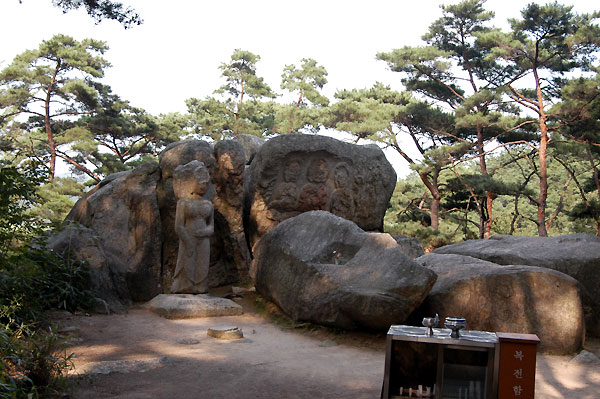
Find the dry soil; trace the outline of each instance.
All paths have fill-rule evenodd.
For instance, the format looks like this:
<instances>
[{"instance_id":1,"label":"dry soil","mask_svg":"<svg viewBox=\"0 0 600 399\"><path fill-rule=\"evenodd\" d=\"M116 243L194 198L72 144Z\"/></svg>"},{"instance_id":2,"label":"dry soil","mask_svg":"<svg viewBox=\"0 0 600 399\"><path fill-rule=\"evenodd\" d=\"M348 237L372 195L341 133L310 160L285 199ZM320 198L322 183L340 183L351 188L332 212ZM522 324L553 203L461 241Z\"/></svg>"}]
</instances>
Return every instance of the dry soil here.
<instances>
[{"instance_id":1,"label":"dry soil","mask_svg":"<svg viewBox=\"0 0 600 399\"><path fill-rule=\"evenodd\" d=\"M178 320L164 319L140 307L134 307L125 315L60 314L55 317L71 336L69 351L75 354L73 376L75 383L72 398L204 398L208 399L285 398L375 399L380 397L384 368L385 334L351 333L307 325L294 326L270 307L258 306L255 293L238 300L244 306L245 314L240 316ZM537 354L536 399L572 398L600 399L600 364L572 361L573 356L555 356ZM225 325L236 326L243 330L244 340L222 341L207 336L207 328ZM588 340L585 348L600 357L600 341Z\"/></svg>"}]
</instances>

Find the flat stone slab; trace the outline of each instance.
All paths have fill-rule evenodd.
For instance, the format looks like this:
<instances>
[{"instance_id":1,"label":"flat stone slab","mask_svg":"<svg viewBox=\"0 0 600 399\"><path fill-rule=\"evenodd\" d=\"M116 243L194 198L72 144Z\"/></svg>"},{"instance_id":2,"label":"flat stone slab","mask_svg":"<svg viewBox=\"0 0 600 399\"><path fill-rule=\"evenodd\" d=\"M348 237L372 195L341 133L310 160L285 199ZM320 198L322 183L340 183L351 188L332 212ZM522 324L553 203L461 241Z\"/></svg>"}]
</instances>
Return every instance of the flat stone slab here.
<instances>
[{"instance_id":1,"label":"flat stone slab","mask_svg":"<svg viewBox=\"0 0 600 399\"><path fill-rule=\"evenodd\" d=\"M160 294L144 305L145 308L159 315L168 319L179 319L208 317L231 316L244 314L241 306L230 300L225 298L216 297L206 294Z\"/></svg>"},{"instance_id":2,"label":"flat stone slab","mask_svg":"<svg viewBox=\"0 0 600 399\"><path fill-rule=\"evenodd\" d=\"M212 327L207 330L207 335L211 337L223 340L234 340L243 338L243 334L242 330L237 327L233 326L220 326L216 327Z\"/></svg>"}]
</instances>

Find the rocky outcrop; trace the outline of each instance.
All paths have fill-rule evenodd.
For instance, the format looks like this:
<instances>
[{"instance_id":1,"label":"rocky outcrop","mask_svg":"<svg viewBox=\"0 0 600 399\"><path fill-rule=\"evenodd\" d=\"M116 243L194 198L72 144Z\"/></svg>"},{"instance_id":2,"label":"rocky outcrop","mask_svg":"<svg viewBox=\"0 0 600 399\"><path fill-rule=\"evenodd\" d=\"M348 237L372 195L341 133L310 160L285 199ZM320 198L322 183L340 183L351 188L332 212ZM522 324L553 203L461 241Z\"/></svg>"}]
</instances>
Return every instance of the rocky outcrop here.
<instances>
[{"instance_id":1,"label":"rocky outcrop","mask_svg":"<svg viewBox=\"0 0 600 399\"><path fill-rule=\"evenodd\" d=\"M415 316L431 315L439 312L441 321L448 316L459 316L467 318L467 329L499 332L536 333L541 340L540 349L557 353L572 353L581 348L585 334L583 311L577 280L555 270L537 267L518 265L503 266L467 256L457 255L429 254L416 259L418 263L435 272L438 278L427 298Z\"/></svg>"},{"instance_id":2,"label":"rocky outcrop","mask_svg":"<svg viewBox=\"0 0 600 399\"><path fill-rule=\"evenodd\" d=\"M572 277L581 282L586 321L586 328L589 333L596 336L600 336L600 284L600 237L583 234L575 234L562 236L541 238L537 237L507 236L503 235L494 236L487 240L471 240L438 248L434 252L440 254L456 254L470 256L503 265L510 265L517 264L543 267L559 271Z\"/></svg>"},{"instance_id":3,"label":"rocky outcrop","mask_svg":"<svg viewBox=\"0 0 600 399\"><path fill-rule=\"evenodd\" d=\"M109 176L78 201L67 217L67 221L78 223L92 231L90 235L97 236L97 247L106 255L112 280L120 279L115 288L124 285L132 301L145 301L162 292L161 277L161 252L159 244L162 240L162 233L159 208L156 194L156 190L160 175L158 164L150 161L133 170L119 173ZM124 298L123 288L118 288L119 297ZM77 238L73 232L68 232L71 238ZM87 247L87 241L77 245Z\"/></svg>"},{"instance_id":4,"label":"rocky outcrop","mask_svg":"<svg viewBox=\"0 0 600 399\"><path fill-rule=\"evenodd\" d=\"M383 218L396 183L396 174L379 147L373 145L359 146L343 142L329 137L298 134L277 136L266 142L259 150L247 171L245 186L245 215L247 232L251 248L263 236L280 222L308 211L325 210L356 223L363 230L382 230Z\"/></svg>"},{"instance_id":5,"label":"rocky outcrop","mask_svg":"<svg viewBox=\"0 0 600 399\"><path fill-rule=\"evenodd\" d=\"M196 160L205 163L212 180L203 199L213 202L215 233L211 238L211 257L209 271L209 287L248 280L249 255L242 220L243 194L243 175L245 167L245 157L243 147L233 139L216 143L214 150L206 141L188 140L170 145L161 155L159 163L145 163L133 170L110 175L78 201L67 217L65 230L54 235L50 246L60 250L73 245L79 255L93 266L92 283L97 296L107 302L112 310L118 310L120 303L126 304L132 301L146 301L161 293L168 293L172 284L178 250L178 238L174 228L177 202L173 190L173 175L177 166Z\"/></svg>"},{"instance_id":6,"label":"rocky outcrop","mask_svg":"<svg viewBox=\"0 0 600 399\"><path fill-rule=\"evenodd\" d=\"M392 324L402 323L423 300L435 282L435 273L418 265L404 254L390 234L366 233L354 223L324 211L311 211L283 221L266 234L256 245L251 270L257 291L274 302L287 314L295 320L304 320L326 325L348 328L361 326L373 329L387 329Z\"/></svg>"}]
</instances>

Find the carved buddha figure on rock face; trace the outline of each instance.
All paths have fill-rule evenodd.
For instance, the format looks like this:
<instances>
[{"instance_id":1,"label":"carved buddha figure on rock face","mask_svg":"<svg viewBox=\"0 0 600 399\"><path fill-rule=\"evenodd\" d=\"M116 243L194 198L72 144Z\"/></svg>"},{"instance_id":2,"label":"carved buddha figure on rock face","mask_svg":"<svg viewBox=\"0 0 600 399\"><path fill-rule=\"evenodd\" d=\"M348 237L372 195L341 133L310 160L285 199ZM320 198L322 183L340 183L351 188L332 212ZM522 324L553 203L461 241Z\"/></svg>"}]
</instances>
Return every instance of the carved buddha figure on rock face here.
<instances>
[{"instance_id":1,"label":"carved buddha figure on rock face","mask_svg":"<svg viewBox=\"0 0 600 399\"><path fill-rule=\"evenodd\" d=\"M331 213L347 219L352 219L354 215L354 201L351 189L351 173L347 163L342 162L337 164L333 172L334 178L335 190L332 195L331 204Z\"/></svg>"},{"instance_id":2,"label":"carved buddha figure on rock face","mask_svg":"<svg viewBox=\"0 0 600 399\"><path fill-rule=\"evenodd\" d=\"M299 160L293 158L286 163L283 173L283 181L278 185L274 191L271 206L286 211L294 211L297 209L298 193L297 181L301 170L301 165Z\"/></svg>"},{"instance_id":3,"label":"carved buddha figure on rock face","mask_svg":"<svg viewBox=\"0 0 600 399\"><path fill-rule=\"evenodd\" d=\"M171 293L180 293L193 294L206 293L208 289L207 278L210 259L210 237L214 232L214 225L213 206L211 202L203 199L203 195L206 193L210 179L209 173L204 164L195 160L187 164L178 166L175 170L173 184L174 191L177 202L175 224L175 230L179 238L179 245L177 261Z\"/></svg>"},{"instance_id":4,"label":"carved buddha figure on rock face","mask_svg":"<svg viewBox=\"0 0 600 399\"><path fill-rule=\"evenodd\" d=\"M328 166L327 162L321 158L315 159L309 164L306 177L308 181L302 188L299 199L300 206L300 210L305 211L325 209L327 202L327 191L325 183L326 183L329 175Z\"/></svg>"}]
</instances>

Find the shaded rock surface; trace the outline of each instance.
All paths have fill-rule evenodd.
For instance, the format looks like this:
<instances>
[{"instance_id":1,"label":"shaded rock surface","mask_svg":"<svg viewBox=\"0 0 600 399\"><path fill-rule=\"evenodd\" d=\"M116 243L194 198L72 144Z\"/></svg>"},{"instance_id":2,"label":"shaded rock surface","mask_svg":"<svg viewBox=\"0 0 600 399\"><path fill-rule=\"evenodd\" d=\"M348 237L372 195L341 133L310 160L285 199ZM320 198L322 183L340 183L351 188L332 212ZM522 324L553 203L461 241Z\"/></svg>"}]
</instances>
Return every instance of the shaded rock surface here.
<instances>
[{"instance_id":1,"label":"shaded rock surface","mask_svg":"<svg viewBox=\"0 0 600 399\"><path fill-rule=\"evenodd\" d=\"M279 223L304 212L315 210L325 210L354 222L364 230L383 230L383 218L395 185L396 177L395 171L377 146L360 146L342 142L329 137L297 134L279 136L269 140L260 149L248 169L244 189L245 205L244 212L249 242L251 247L264 235Z\"/></svg>"},{"instance_id":2,"label":"shaded rock surface","mask_svg":"<svg viewBox=\"0 0 600 399\"><path fill-rule=\"evenodd\" d=\"M244 151L246 161L245 164L249 165L260 148L265 142L265 140L257 136L248 134L239 134L233 139L239 142L242 146Z\"/></svg>"},{"instance_id":3,"label":"shaded rock surface","mask_svg":"<svg viewBox=\"0 0 600 399\"><path fill-rule=\"evenodd\" d=\"M79 200L65 219L69 222L76 222L94 231L90 235L97 237L97 249L93 256L104 255L107 267L95 269L109 274L102 281L111 280L119 298L137 301L146 301L161 292L161 252L159 244L162 240L162 231L156 189L160 176L158 165L152 161L141 165L133 170L119 173L109 176ZM94 284L98 287L110 288L103 282ZM72 239L76 237L76 232L68 233ZM86 246L89 241L77 245ZM81 238L86 240L87 234ZM96 279L100 277L96 272Z\"/></svg>"},{"instance_id":4,"label":"shaded rock surface","mask_svg":"<svg viewBox=\"0 0 600 399\"><path fill-rule=\"evenodd\" d=\"M562 236L541 238L537 237L508 236L502 235L494 236L487 240L471 240L438 248L434 252L440 254L456 254L470 256L503 265L517 264L543 267L559 271L573 277L581 283L587 331L594 336L600 336L600 237L583 234L575 234Z\"/></svg>"},{"instance_id":5,"label":"shaded rock surface","mask_svg":"<svg viewBox=\"0 0 600 399\"><path fill-rule=\"evenodd\" d=\"M414 259L419 257L425 254L424 249L419 239L417 238L401 235L394 235L392 236L406 255Z\"/></svg>"},{"instance_id":6,"label":"shaded rock surface","mask_svg":"<svg viewBox=\"0 0 600 399\"><path fill-rule=\"evenodd\" d=\"M441 321L448 316L458 316L465 317L467 321L467 329L497 332L536 333L541 340L540 349L557 353L571 353L579 349L583 343L585 332L583 312L578 282L570 276L551 269L530 266L516 265L504 266L467 256L447 254L430 254L420 257L415 261L436 273L438 278L430 293L419 310L412 318L439 313Z\"/></svg>"},{"instance_id":7,"label":"shaded rock surface","mask_svg":"<svg viewBox=\"0 0 600 399\"><path fill-rule=\"evenodd\" d=\"M67 253L81 261L86 261L90 268L90 275L91 289L98 301L95 310L104 313L112 312L119 313L125 312L124 304L129 304L131 300L124 273L126 266L117 258L106 252L100 239L93 230L79 225L72 225L58 232L48 240L47 246L55 252L63 254Z\"/></svg>"},{"instance_id":8,"label":"shaded rock surface","mask_svg":"<svg viewBox=\"0 0 600 399\"><path fill-rule=\"evenodd\" d=\"M239 315L243 313L242 307L229 299L211 296L206 294L199 294L195 295L189 294L160 294L144 305L145 308L159 315L168 319L181 319L201 317L211 317Z\"/></svg>"},{"instance_id":9,"label":"shaded rock surface","mask_svg":"<svg viewBox=\"0 0 600 399\"><path fill-rule=\"evenodd\" d=\"M375 329L387 329L392 324L402 323L416 307L420 305L435 282L435 273L421 266L406 256L390 235L379 233L366 233L354 223L324 211L311 211L284 221L267 233L256 246L251 271L257 291L274 302L287 314L295 320L301 320L345 328L365 327Z\"/></svg>"}]
</instances>

